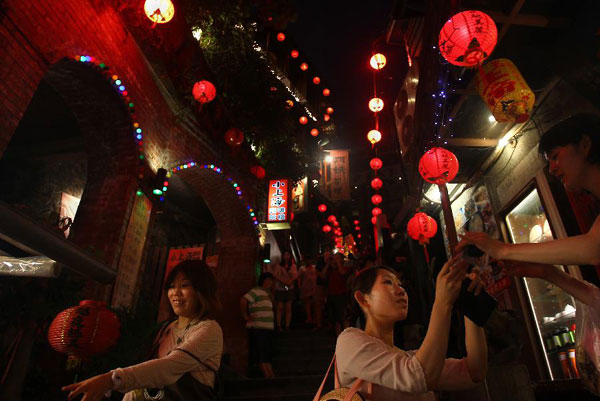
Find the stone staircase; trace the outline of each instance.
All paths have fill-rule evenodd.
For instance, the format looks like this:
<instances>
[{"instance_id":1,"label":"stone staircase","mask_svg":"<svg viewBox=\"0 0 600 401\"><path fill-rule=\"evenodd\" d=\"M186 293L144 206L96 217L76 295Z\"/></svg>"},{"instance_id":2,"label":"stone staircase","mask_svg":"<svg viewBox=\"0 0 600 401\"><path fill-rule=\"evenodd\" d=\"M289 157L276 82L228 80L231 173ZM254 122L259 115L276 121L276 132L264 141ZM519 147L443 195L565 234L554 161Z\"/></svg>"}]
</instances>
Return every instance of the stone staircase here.
<instances>
[{"instance_id":1,"label":"stone staircase","mask_svg":"<svg viewBox=\"0 0 600 401\"><path fill-rule=\"evenodd\" d=\"M231 379L224 382L224 394L223 401L267 401L271 400L292 401L312 401L335 351L335 336L333 331L315 331L307 327L297 327L288 332L275 334L273 368L278 377L271 379L257 378ZM330 374L324 392L333 389L333 375Z\"/></svg>"}]
</instances>

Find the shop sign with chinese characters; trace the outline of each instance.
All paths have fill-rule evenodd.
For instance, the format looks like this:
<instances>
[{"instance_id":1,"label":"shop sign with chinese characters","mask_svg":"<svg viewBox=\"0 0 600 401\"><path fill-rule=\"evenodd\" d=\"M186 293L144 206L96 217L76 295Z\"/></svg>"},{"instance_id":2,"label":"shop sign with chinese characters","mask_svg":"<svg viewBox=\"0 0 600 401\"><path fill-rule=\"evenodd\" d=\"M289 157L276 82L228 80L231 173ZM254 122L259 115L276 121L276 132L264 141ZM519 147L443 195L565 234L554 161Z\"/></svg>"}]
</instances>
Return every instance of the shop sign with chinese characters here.
<instances>
[{"instance_id":1,"label":"shop sign with chinese characters","mask_svg":"<svg viewBox=\"0 0 600 401\"><path fill-rule=\"evenodd\" d=\"M289 216L291 206L289 202L289 179L269 180L268 205L268 210L267 223L277 223L289 221Z\"/></svg>"}]
</instances>

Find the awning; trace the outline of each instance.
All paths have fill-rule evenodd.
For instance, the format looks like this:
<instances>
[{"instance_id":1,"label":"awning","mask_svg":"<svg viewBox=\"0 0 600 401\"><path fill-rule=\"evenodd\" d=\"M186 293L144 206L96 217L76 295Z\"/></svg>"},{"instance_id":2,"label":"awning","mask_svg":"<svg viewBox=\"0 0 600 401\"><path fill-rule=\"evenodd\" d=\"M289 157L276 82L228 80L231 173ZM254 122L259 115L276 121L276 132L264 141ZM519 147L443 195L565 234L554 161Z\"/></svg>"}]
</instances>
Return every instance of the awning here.
<instances>
[{"instance_id":1,"label":"awning","mask_svg":"<svg viewBox=\"0 0 600 401\"><path fill-rule=\"evenodd\" d=\"M53 232L36 223L29 217L17 212L4 203L0 201L0 238L9 243L33 255L43 255L59 263L68 269L87 277L103 283L109 283L115 280L116 271L98 260L61 235Z\"/></svg>"}]
</instances>

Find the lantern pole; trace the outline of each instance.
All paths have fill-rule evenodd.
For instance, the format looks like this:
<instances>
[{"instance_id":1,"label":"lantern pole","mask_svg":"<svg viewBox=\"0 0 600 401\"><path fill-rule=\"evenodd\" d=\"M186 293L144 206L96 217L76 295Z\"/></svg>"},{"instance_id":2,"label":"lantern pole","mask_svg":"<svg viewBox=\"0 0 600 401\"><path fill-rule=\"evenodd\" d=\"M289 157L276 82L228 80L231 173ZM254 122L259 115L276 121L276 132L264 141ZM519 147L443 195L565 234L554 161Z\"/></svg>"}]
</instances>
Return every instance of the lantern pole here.
<instances>
[{"instance_id":1,"label":"lantern pole","mask_svg":"<svg viewBox=\"0 0 600 401\"><path fill-rule=\"evenodd\" d=\"M446 184L438 184L439 191L441 195L441 201L444 218L448 240L450 245L451 254L454 255L456 246L458 242L457 237L456 229L453 217L449 196Z\"/></svg>"}]
</instances>

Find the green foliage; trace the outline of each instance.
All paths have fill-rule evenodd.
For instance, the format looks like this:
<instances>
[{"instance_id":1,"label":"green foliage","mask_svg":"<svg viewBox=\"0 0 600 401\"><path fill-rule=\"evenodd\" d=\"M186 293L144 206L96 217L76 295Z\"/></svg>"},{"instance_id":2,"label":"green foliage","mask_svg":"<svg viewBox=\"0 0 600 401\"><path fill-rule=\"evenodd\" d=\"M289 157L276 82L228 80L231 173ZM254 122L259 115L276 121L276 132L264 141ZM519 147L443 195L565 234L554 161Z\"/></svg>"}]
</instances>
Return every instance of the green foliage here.
<instances>
[{"instance_id":1,"label":"green foliage","mask_svg":"<svg viewBox=\"0 0 600 401\"><path fill-rule=\"evenodd\" d=\"M298 179L304 175L310 152L305 143L301 143L303 137L297 125L298 116L294 111L285 109L285 100L292 98L288 91L271 70L266 55L263 51L256 51L257 16L253 14L253 4L220 2L215 4L190 11L189 18L191 26L202 29L200 45L206 59L217 78L216 84L220 95L229 112L233 123L243 131L247 140L255 148L256 155L267 169L280 175ZM274 92L271 88L278 88Z\"/></svg>"}]
</instances>

